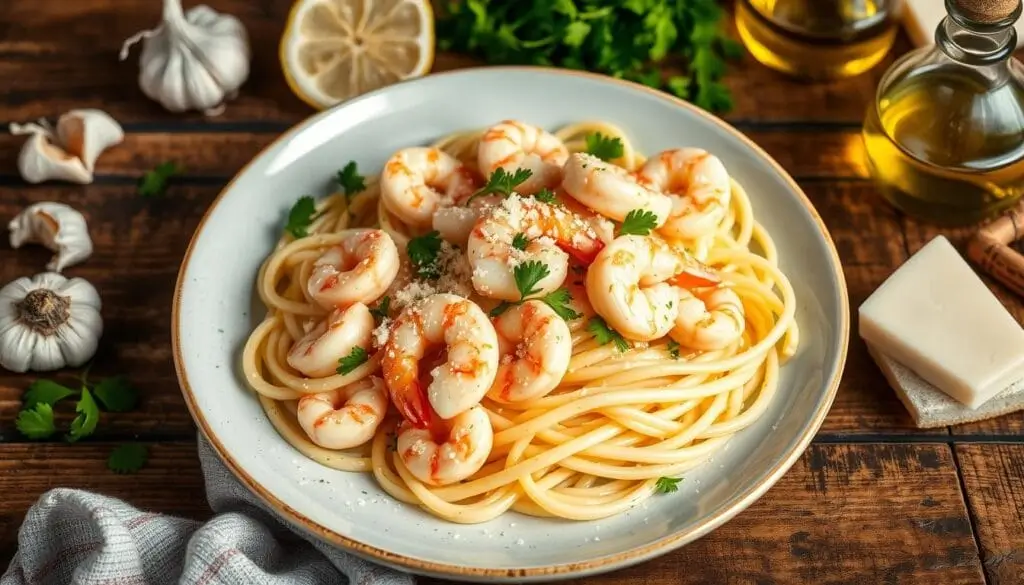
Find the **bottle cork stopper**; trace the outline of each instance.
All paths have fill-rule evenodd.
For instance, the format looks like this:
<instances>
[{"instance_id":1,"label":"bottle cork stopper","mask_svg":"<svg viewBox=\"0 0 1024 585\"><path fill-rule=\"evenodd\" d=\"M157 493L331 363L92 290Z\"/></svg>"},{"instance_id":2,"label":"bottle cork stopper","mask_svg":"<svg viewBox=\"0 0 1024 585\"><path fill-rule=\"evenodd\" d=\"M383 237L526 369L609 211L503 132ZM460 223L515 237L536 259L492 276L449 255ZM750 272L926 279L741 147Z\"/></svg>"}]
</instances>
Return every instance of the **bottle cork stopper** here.
<instances>
[{"instance_id":1,"label":"bottle cork stopper","mask_svg":"<svg viewBox=\"0 0 1024 585\"><path fill-rule=\"evenodd\" d=\"M1017 8L1020 4L1021 0L954 0L955 4L964 17L976 22L989 24L998 22L1006 19L1012 16Z\"/></svg>"}]
</instances>

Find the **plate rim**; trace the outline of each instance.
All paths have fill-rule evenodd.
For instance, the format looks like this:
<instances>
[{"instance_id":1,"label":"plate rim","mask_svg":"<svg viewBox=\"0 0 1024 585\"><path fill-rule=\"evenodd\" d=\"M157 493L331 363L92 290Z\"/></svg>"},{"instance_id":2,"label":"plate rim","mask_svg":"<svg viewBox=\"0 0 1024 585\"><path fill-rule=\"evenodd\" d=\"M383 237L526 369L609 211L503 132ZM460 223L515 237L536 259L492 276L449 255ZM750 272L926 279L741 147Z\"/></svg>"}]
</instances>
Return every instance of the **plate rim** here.
<instances>
[{"instance_id":1,"label":"plate rim","mask_svg":"<svg viewBox=\"0 0 1024 585\"><path fill-rule=\"evenodd\" d=\"M313 113L286 129L254 155L225 185L207 208L193 232L181 261L172 298L171 325L172 356L182 396L195 423L218 457L238 480L281 518L319 540L372 561L417 574L466 580L525 581L564 579L608 572L632 566L663 555L701 538L729 521L763 496L792 466L805 452L831 409L847 364L851 323L848 287L835 243L827 227L807 195L786 170L758 144L724 120L677 97L644 85L591 72L540 66L499 65L470 67L434 73L381 88L353 99ZM314 119L361 98L365 99L387 91L394 86L430 78L466 75L493 70L500 70L582 77L604 83L617 84L653 95L702 118L740 141L755 152L780 175L812 218L825 242L838 291L840 304L839 343L836 368L826 383L824 398L792 448L767 473L764 479L741 494L732 505L717 510L705 521L689 530L676 532L646 545L586 561L521 568L466 567L414 558L369 545L338 533L303 515L275 496L250 476L231 456L212 431L198 407L184 366L180 335L181 317L180 309L186 274L197 240L207 221L226 194L262 155L288 138Z\"/></svg>"}]
</instances>

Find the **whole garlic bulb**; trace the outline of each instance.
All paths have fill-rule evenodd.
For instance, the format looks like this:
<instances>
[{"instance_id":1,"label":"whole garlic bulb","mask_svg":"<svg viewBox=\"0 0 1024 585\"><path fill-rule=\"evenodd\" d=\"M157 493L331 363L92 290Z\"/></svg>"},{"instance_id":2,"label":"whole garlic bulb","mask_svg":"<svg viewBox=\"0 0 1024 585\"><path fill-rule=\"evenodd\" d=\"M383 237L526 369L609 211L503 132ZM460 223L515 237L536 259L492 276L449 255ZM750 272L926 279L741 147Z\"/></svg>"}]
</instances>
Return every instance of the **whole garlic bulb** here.
<instances>
[{"instance_id":1,"label":"whole garlic bulb","mask_svg":"<svg viewBox=\"0 0 1024 585\"><path fill-rule=\"evenodd\" d=\"M180 0L164 0L163 21L157 28L141 32L124 41L119 58L124 61L135 42L144 41L140 60L139 86L145 94L172 112L199 110L211 115L219 114L225 101L233 98L248 76L250 67L250 52L248 36L242 23L232 16L217 12L205 5L196 6L184 13Z\"/></svg>"},{"instance_id":2,"label":"whole garlic bulb","mask_svg":"<svg viewBox=\"0 0 1024 585\"><path fill-rule=\"evenodd\" d=\"M52 371L66 366L75 367L83 365L95 354L103 328L100 312L101 300L95 288L83 278L66 278L59 273L45 272L31 278L22 277L0 289L0 366L13 372L38 371Z\"/></svg>"}]
</instances>

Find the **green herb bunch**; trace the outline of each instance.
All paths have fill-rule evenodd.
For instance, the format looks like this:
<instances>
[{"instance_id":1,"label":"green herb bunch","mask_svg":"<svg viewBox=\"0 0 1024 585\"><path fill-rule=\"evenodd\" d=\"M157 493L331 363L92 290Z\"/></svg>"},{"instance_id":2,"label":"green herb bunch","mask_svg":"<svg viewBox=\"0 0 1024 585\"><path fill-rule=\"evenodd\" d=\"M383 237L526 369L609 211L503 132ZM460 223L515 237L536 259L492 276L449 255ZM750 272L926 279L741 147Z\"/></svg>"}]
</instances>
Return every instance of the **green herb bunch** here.
<instances>
[{"instance_id":1,"label":"green herb bunch","mask_svg":"<svg viewBox=\"0 0 1024 585\"><path fill-rule=\"evenodd\" d=\"M715 0L446 0L437 21L439 47L480 57L493 64L531 64L593 71L663 89L710 111L723 112L732 108L731 92L720 82L726 68L724 60L742 55L741 45L725 36L721 26L723 11ZM677 71L677 75L664 75L662 66Z\"/></svg>"}]
</instances>

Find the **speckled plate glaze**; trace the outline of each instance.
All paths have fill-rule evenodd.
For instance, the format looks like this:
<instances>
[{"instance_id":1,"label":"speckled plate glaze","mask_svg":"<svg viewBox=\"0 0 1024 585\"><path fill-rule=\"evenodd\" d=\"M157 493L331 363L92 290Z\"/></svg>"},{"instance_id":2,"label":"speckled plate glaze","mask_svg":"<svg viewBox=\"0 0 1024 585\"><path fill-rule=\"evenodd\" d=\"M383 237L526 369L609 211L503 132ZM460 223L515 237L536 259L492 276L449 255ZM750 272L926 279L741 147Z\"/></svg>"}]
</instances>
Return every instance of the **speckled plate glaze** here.
<instances>
[{"instance_id":1,"label":"speckled plate glaze","mask_svg":"<svg viewBox=\"0 0 1024 585\"><path fill-rule=\"evenodd\" d=\"M183 394L197 424L238 478L296 528L357 554L406 571L465 580L492 581L548 580L611 571L661 555L709 533L752 503L782 476L807 446L832 404L846 356L849 322L847 293L835 247L817 213L793 180L754 143L718 119L666 94L606 77L547 69L502 67L444 73L395 85L321 112L287 132L255 158L224 190L205 215L183 260L173 307L174 358ZM243 381L239 367L241 347L265 309L253 301L256 272L277 239L290 206L300 194L326 194L341 163L353 159L367 172L377 172L390 154L401 147L424 144L448 132L489 125L508 117L550 128L595 117L622 126L644 153L680 146L701 146L722 158L730 172L748 189L755 215L777 242L781 266L791 279L797 295L801 350L782 370L781 388L769 410L755 425L736 436L726 450L686 477L679 492L658 497L617 517L590 523L531 518L512 513L483 525L454 525L390 499L369 476L331 470L305 459L276 433Z\"/></svg>"}]
</instances>

